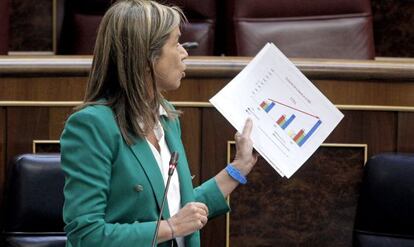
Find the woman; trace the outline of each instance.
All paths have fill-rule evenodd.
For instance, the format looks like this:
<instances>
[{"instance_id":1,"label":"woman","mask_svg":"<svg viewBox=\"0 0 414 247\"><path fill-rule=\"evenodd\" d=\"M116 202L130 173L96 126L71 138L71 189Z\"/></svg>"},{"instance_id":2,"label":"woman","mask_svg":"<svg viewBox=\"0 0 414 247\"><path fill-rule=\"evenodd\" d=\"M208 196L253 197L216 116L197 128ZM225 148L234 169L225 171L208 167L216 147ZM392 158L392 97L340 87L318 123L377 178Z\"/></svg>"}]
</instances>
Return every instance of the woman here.
<instances>
[{"instance_id":1,"label":"woman","mask_svg":"<svg viewBox=\"0 0 414 247\"><path fill-rule=\"evenodd\" d=\"M155 229L168 169L168 162L173 151L179 152L177 171L173 176L157 239L159 246L170 246L174 243L181 247L200 246L199 230L207 223L208 219L227 212L228 208L225 197L230 194L250 171L258 159L252 152L252 143L249 138L253 123L248 120L242 133L235 136L237 151L235 161L212 178L193 190L189 168L180 136L179 113L161 96L161 91L177 89L186 72L183 61L188 55L178 41L180 34L179 26L184 16L178 8L165 6L148 0L125 0L116 3L107 12L103 18L98 32L91 72L86 91L84 102L68 120L61 137L61 162L66 178L64 191L65 199L63 213L68 239L67 246L77 247L116 246L150 246Z\"/></svg>"}]
</instances>

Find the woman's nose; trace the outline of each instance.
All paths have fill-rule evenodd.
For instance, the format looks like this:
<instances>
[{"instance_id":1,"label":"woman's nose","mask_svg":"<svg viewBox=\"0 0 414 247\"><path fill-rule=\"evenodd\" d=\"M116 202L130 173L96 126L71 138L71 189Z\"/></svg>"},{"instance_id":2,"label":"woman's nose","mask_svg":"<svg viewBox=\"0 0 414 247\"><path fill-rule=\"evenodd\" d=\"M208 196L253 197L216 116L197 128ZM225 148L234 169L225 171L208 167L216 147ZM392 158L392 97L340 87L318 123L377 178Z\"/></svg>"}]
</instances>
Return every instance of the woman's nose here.
<instances>
[{"instance_id":1,"label":"woman's nose","mask_svg":"<svg viewBox=\"0 0 414 247\"><path fill-rule=\"evenodd\" d=\"M188 57L188 53L186 49L181 45L183 44L180 44L179 48L180 50L181 55L182 53L182 57L183 59Z\"/></svg>"}]
</instances>

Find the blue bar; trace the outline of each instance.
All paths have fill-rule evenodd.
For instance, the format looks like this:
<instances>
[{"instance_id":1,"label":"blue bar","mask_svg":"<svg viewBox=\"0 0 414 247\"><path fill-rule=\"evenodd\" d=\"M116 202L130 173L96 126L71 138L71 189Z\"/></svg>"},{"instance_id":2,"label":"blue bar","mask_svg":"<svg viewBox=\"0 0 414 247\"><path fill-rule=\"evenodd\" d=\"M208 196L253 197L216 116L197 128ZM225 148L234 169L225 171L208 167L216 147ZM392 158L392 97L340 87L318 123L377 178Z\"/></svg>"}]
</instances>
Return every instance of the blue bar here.
<instances>
[{"instance_id":1,"label":"blue bar","mask_svg":"<svg viewBox=\"0 0 414 247\"><path fill-rule=\"evenodd\" d=\"M295 116L293 113L288 120L281 126L282 129L286 129L284 128L288 127L289 124L294 120Z\"/></svg>"},{"instance_id":2,"label":"blue bar","mask_svg":"<svg viewBox=\"0 0 414 247\"><path fill-rule=\"evenodd\" d=\"M274 106L276 104L273 102L268 106L267 106L265 110L267 114Z\"/></svg>"},{"instance_id":3,"label":"blue bar","mask_svg":"<svg viewBox=\"0 0 414 247\"><path fill-rule=\"evenodd\" d=\"M317 122L312 128L300 142L300 143L297 144L301 147L306 141L316 130L321 124L322 123L321 120L318 120Z\"/></svg>"}]
</instances>

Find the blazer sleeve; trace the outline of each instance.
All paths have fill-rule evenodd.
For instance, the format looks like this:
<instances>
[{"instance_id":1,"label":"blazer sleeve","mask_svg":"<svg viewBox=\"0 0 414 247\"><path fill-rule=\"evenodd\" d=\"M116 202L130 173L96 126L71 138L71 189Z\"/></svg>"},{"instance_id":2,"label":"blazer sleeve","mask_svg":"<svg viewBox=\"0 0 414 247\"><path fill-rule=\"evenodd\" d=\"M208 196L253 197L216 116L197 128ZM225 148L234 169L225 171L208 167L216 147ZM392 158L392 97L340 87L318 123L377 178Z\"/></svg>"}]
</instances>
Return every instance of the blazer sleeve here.
<instances>
[{"instance_id":1,"label":"blazer sleeve","mask_svg":"<svg viewBox=\"0 0 414 247\"><path fill-rule=\"evenodd\" d=\"M227 201L223 195L216 182L215 178L211 178L199 186L194 189L196 201L205 203L208 207L209 211L209 219L219 216L226 213L230 211L229 205L228 205Z\"/></svg>"},{"instance_id":2,"label":"blazer sleeve","mask_svg":"<svg viewBox=\"0 0 414 247\"><path fill-rule=\"evenodd\" d=\"M112 161L117 147L115 135L117 134L115 126L110 125L116 125L114 120L110 121L93 112L88 112L87 108L70 116L61 137L61 162L65 177L65 185L64 190L65 200L63 214L66 225L65 229L71 247L93 247L97 246L106 247L133 246L150 246L157 222L132 222L128 224L110 223L105 221L105 213L110 186Z\"/></svg>"}]
</instances>

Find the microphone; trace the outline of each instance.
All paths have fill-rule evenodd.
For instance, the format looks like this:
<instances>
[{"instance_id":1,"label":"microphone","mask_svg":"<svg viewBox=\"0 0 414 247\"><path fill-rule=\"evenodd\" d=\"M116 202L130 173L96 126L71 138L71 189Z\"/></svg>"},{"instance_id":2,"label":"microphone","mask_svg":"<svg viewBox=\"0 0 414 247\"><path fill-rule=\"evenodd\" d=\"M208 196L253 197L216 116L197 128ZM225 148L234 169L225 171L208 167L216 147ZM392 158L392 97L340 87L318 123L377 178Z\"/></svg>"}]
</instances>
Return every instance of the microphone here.
<instances>
[{"instance_id":1,"label":"microphone","mask_svg":"<svg viewBox=\"0 0 414 247\"><path fill-rule=\"evenodd\" d=\"M157 239L158 232L161 219L165 202L166 200L170 182L172 176L178 163L178 152L173 152L170 159L169 164L168 177L161 205L160 211L157 222L156 227L152 241L152 247L155 247L157 243L156 239Z\"/></svg>"},{"instance_id":2,"label":"microphone","mask_svg":"<svg viewBox=\"0 0 414 247\"><path fill-rule=\"evenodd\" d=\"M182 43L181 46L186 50L194 49L198 47L199 45L199 43L197 42L184 42L186 43Z\"/></svg>"}]
</instances>

